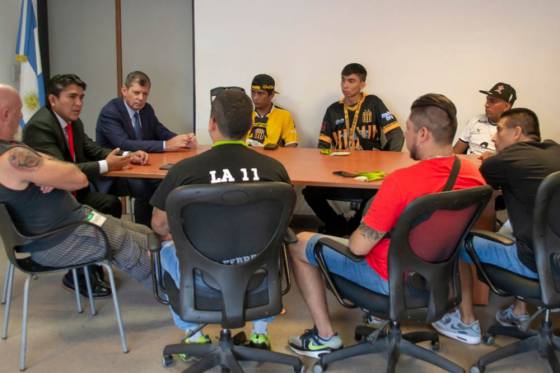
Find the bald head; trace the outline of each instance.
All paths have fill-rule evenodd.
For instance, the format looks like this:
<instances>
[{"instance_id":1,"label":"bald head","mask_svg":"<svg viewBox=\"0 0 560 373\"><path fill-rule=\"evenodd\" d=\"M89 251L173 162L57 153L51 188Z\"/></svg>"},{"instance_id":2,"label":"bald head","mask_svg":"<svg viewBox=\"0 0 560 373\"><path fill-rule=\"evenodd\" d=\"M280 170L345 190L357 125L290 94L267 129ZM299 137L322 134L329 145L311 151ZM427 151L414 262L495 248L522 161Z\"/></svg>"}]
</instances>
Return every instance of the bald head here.
<instances>
[{"instance_id":1,"label":"bald head","mask_svg":"<svg viewBox=\"0 0 560 373\"><path fill-rule=\"evenodd\" d=\"M8 103L9 101L14 99L14 97L19 97L17 90L11 86L3 84L0 84L0 105Z\"/></svg>"},{"instance_id":2,"label":"bald head","mask_svg":"<svg viewBox=\"0 0 560 373\"><path fill-rule=\"evenodd\" d=\"M19 122L22 117L21 113L22 105L18 92L13 87L4 84L0 84L0 140L12 141L18 129Z\"/></svg>"}]
</instances>

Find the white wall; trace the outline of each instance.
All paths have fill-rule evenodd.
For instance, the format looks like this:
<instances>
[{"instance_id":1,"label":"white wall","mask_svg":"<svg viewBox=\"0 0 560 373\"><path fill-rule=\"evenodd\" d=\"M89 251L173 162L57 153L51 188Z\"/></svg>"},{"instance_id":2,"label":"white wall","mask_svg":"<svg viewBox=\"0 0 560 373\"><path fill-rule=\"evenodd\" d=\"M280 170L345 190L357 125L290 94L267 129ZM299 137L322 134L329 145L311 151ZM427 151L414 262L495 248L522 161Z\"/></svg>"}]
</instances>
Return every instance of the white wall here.
<instances>
[{"instance_id":1,"label":"white wall","mask_svg":"<svg viewBox=\"0 0 560 373\"><path fill-rule=\"evenodd\" d=\"M202 142L210 142L206 130L209 107L209 89L216 86L240 85L248 90L253 76L258 73L268 72L277 80L277 102L293 112L303 146L315 146L321 121L327 106L341 96L339 85L341 68L349 62L360 62L369 70L367 92L378 94L404 125L411 102L420 95L429 92L445 93L458 106L459 130L471 116L482 112L485 98L477 90L488 89L497 81L510 82L518 91L518 100L515 106L524 106L535 110L541 119L543 136L560 140L560 127L556 122L560 115L560 107L557 103L557 91L560 86L560 2L553 0L524 1L520 0L473 0L469 1L429 0L422 1L406 0L395 1L385 0L305 0L262 1L254 0L195 0L195 46L197 131Z\"/></svg>"},{"instance_id":2,"label":"white wall","mask_svg":"<svg viewBox=\"0 0 560 373\"><path fill-rule=\"evenodd\" d=\"M20 0L2 0L0 3L0 83L9 84L13 86L16 84L15 69L16 64L15 57L15 52L20 10Z\"/></svg>"}]
</instances>

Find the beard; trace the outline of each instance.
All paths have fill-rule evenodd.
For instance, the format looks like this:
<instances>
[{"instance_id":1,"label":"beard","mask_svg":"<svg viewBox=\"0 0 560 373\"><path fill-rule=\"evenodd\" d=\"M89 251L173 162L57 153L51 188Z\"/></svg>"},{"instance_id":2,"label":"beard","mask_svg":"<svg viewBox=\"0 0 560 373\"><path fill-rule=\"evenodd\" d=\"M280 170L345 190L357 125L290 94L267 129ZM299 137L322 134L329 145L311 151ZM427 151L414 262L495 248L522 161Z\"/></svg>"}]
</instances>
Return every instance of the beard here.
<instances>
[{"instance_id":1,"label":"beard","mask_svg":"<svg viewBox=\"0 0 560 373\"><path fill-rule=\"evenodd\" d=\"M418 161L419 160L418 155L418 149L416 144L412 144L409 150L409 154L412 159L416 161Z\"/></svg>"}]
</instances>

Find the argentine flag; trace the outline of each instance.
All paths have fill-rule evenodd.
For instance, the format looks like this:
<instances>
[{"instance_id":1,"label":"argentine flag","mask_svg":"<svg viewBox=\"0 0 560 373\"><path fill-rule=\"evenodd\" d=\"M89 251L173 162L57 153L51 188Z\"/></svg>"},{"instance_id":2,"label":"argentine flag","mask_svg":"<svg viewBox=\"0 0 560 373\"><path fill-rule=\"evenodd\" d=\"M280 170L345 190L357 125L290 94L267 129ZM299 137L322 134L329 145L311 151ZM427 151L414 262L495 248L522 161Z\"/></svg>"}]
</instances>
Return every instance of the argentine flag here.
<instances>
[{"instance_id":1,"label":"argentine flag","mask_svg":"<svg viewBox=\"0 0 560 373\"><path fill-rule=\"evenodd\" d=\"M20 74L19 91L23 106L22 110L23 118L20 124L23 126L38 109L45 104L45 91L39 47L37 21L37 19L32 0L22 0L17 42L16 51L16 61L20 62Z\"/></svg>"}]
</instances>

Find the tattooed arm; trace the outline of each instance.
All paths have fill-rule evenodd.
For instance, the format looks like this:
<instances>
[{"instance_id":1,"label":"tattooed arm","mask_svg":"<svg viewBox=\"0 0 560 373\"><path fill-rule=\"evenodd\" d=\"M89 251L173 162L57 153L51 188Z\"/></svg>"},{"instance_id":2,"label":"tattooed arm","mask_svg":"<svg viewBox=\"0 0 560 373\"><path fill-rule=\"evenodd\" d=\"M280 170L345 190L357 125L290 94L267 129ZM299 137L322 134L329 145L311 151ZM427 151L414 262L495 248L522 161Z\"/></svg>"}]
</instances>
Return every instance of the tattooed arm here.
<instances>
[{"instance_id":1,"label":"tattooed arm","mask_svg":"<svg viewBox=\"0 0 560 373\"><path fill-rule=\"evenodd\" d=\"M0 156L0 183L11 189L22 190L26 188L30 182L43 187L51 187L71 191L80 189L88 185L87 178L74 164L60 161L44 156L30 148L26 146L16 146Z\"/></svg>"},{"instance_id":2,"label":"tattooed arm","mask_svg":"<svg viewBox=\"0 0 560 373\"><path fill-rule=\"evenodd\" d=\"M384 236L386 232L380 232L373 229L368 226L362 222L356 230L351 234L349 241L349 247L352 253L356 255L363 256L369 253L369 252Z\"/></svg>"}]
</instances>

